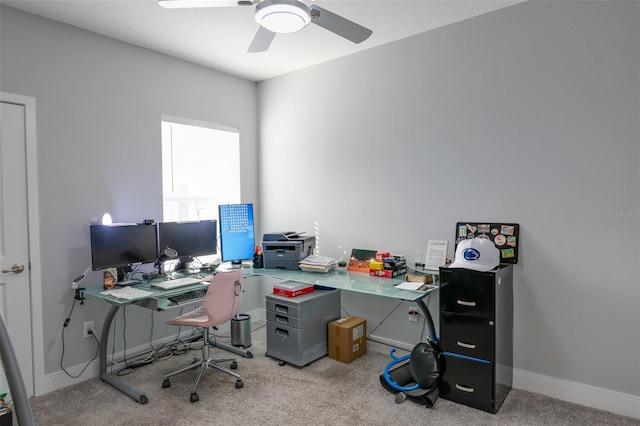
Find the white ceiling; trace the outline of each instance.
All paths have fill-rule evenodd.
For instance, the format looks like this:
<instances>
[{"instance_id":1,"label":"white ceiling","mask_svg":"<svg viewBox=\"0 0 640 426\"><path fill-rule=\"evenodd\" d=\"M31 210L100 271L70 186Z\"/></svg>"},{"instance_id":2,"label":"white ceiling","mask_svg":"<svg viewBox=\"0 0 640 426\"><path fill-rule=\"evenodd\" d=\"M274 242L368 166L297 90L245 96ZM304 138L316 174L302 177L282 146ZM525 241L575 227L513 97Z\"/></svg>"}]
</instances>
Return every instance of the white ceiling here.
<instances>
[{"instance_id":1,"label":"white ceiling","mask_svg":"<svg viewBox=\"0 0 640 426\"><path fill-rule=\"evenodd\" d=\"M415 0L393 1L369 0L317 0L316 4L372 30L372 36L360 44L354 44L316 25L311 25L294 34L278 34L266 53L246 53L258 27L254 19L252 6L196 9L164 9L154 0L0 0L3 4L129 43L254 81L260 81L440 27L518 3L525 0Z\"/></svg>"}]
</instances>

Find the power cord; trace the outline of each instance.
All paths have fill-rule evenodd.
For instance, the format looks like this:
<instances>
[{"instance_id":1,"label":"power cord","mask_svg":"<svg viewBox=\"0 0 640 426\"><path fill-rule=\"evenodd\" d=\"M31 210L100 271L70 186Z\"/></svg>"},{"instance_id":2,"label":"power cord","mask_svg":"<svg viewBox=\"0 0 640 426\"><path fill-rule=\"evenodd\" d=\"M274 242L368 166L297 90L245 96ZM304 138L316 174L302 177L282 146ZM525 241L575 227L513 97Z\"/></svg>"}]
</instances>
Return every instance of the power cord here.
<instances>
[{"instance_id":1,"label":"power cord","mask_svg":"<svg viewBox=\"0 0 640 426\"><path fill-rule=\"evenodd\" d=\"M84 366L78 375L73 375L66 370L63 365L63 361L65 352L65 345L64 334L66 329L70 322L71 316L73 312L75 305L76 301L80 300L82 305L83 303L84 297L78 298L77 295L77 289L76 292L76 298L75 296L68 316L64 321L61 335L62 345L62 352L60 362L60 367L69 377L74 378L79 378L84 372L89 365L98 357L100 345L100 342L92 329L88 329L88 334L92 336L95 340L97 344L96 352L92 359Z\"/></svg>"},{"instance_id":2,"label":"power cord","mask_svg":"<svg viewBox=\"0 0 640 426\"><path fill-rule=\"evenodd\" d=\"M176 338L173 342L162 344L154 347L153 342L153 329L155 321L152 311L151 316L151 328L149 345L151 350L138 354L130 358L127 355L126 324L126 305L122 311L123 321L123 328L122 332L123 344L123 359L124 367L116 371L116 375L121 376L129 374L139 368L150 364L157 360L169 358L174 355L180 355L188 353L190 349L189 344ZM181 327L179 328L178 333L179 336ZM181 349L180 345L184 346Z\"/></svg>"}]
</instances>

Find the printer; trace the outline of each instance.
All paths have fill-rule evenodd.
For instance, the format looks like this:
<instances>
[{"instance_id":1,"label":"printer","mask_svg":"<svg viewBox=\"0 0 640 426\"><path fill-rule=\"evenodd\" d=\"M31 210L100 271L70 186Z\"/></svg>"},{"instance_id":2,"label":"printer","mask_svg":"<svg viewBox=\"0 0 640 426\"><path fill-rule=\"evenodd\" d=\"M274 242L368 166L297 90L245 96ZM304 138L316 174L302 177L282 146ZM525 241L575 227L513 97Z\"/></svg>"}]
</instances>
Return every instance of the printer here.
<instances>
[{"instance_id":1,"label":"printer","mask_svg":"<svg viewBox=\"0 0 640 426\"><path fill-rule=\"evenodd\" d=\"M264 234L262 246L263 250L264 268L271 269L276 269L299 270L298 263L305 258L313 253L315 245L315 236L305 236L300 233L294 232L277 232Z\"/></svg>"}]
</instances>

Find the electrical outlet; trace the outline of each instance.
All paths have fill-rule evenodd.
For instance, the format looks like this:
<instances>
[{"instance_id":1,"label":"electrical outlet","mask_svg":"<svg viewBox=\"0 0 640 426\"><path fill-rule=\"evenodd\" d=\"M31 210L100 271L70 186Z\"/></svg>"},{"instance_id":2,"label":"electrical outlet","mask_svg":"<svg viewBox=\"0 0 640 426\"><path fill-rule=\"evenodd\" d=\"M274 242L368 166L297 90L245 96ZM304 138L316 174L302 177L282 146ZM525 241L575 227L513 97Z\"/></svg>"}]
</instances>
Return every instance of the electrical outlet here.
<instances>
[{"instance_id":1,"label":"electrical outlet","mask_svg":"<svg viewBox=\"0 0 640 426\"><path fill-rule=\"evenodd\" d=\"M417 308L410 308L409 311L409 321L412 322L417 322L418 318L418 312Z\"/></svg>"},{"instance_id":2,"label":"electrical outlet","mask_svg":"<svg viewBox=\"0 0 640 426\"><path fill-rule=\"evenodd\" d=\"M91 331L91 332L95 334L95 332L94 321L89 321L84 323L83 332L83 336L84 338L91 337L91 334L89 334L90 329Z\"/></svg>"}]
</instances>

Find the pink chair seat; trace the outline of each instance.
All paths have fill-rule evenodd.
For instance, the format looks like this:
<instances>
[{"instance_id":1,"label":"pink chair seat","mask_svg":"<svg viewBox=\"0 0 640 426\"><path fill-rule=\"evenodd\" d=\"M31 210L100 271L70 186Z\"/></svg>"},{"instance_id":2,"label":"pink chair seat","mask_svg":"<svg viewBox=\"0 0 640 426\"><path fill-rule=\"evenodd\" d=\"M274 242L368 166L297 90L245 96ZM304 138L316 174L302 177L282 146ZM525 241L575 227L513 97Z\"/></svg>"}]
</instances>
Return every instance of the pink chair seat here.
<instances>
[{"instance_id":1,"label":"pink chair seat","mask_svg":"<svg viewBox=\"0 0 640 426\"><path fill-rule=\"evenodd\" d=\"M209 358L209 347L213 344L209 343L209 328L228 322L237 315L240 305L243 289L244 272L242 268L236 270L219 272L214 275L209 285L203 302L203 306L166 322L170 325L199 327L203 334L202 358L179 370L166 375L162 387L165 388L170 387L169 377L194 369L200 369L191 391L190 401L194 402L198 401L199 397L195 390L205 370L210 367L215 368L236 377L236 388L243 388L243 383L239 375L219 364L223 362L231 362L231 369L237 368L237 361L233 358Z\"/></svg>"}]
</instances>

